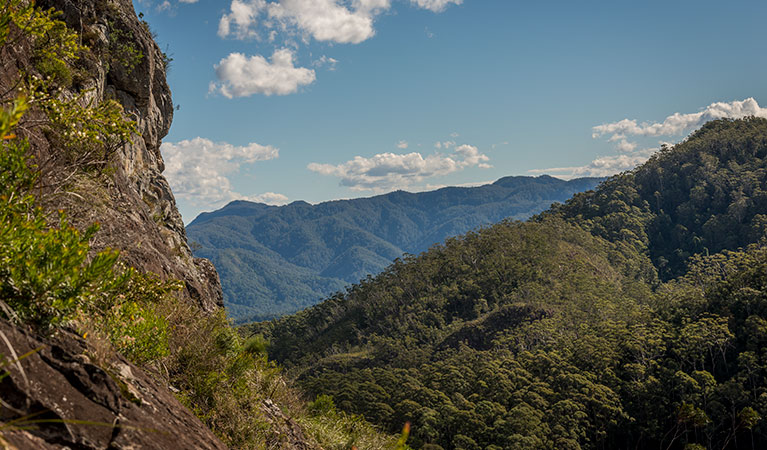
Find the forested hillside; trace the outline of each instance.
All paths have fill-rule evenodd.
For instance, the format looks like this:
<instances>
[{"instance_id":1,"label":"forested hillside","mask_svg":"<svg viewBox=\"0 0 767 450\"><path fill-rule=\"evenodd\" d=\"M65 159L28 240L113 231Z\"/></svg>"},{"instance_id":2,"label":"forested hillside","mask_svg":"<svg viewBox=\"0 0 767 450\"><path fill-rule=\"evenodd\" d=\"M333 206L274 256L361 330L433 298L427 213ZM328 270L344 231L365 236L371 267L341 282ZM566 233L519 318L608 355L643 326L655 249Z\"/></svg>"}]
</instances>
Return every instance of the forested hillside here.
<instances>
[{"instance_id":1,"label":"forested hillside","mask_svg":"<svg viewBox=\"0 0 767 450\"><path fill-rule=\"evenodd\" d=\"M553 213L562 216L597 235L612 241L630 243L649 255L663 280L685 273L687 259L694 254L712 254L725 249L733 249L755 242L764 237L767 229L767 136L763 119L747 120L709 122L682 143L672 148L665 147L642 166L631 172L613 177L594 193L576 195L572 200L553 209Z\"/></svg>"},{"instance_id":2,"label":"forested hillside","mask_svg":"<svg viewBox=\"0 0 767 450\"><path fill-rule=\"evenodd\" d=\"M450 187L431 192L411 193L400 191L374 197L328 202L314 205L299 201L280 207L241 201L233 202L218 211L202 214L188 226L188 236L198 244L195 254L212 260L220 273L228 314L236 320L270 317L294 312L316 303L321 299L372 274L377 274L404 253L418 253L445 239L506 218L525 219L548 208L552 203L565 201L575 193L592 189L603 179L587 178L565 181L547 176L535 177L506 177L488 185L471 188Z\"/></svg>"},{"instance_id":3,"label":"forested hillside","mask_svg":"<svg viewBox=\"0 0 767 450\"><path fill-rule=\"evenodd\" d=\"M308 310L274 322L250 325L249 331L269 338L271 357L291 367L301 386L316 395L330 395L336 406L394 430L406 419L413 423L411 446L433 449L570 448L764 448L767 444L767 354L767 254L763 224L767 183L767 119L712 121L676 147L663 149L647 163L524 223L508 221L446 241L421 255L398 260L377 277L368 279Z\"/></svg>"}]
</instances>

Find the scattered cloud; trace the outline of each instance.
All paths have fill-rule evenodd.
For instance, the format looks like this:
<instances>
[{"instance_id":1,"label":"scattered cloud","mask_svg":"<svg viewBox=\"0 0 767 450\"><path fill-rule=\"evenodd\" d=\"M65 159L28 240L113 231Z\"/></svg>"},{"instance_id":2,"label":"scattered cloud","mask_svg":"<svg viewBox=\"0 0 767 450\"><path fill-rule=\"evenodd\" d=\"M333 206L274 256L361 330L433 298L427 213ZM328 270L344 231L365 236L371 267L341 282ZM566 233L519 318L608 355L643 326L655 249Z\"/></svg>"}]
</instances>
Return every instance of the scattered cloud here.
<instances>
[{"instance_id":1,"label":"scattered cloud","mask_svg":"<svg viewBox=\"0 0 767 450\"><path fill-rule=\"evenodd\" d=\"M406 149L409 147L409 143L408 142L404 140L400 140L397 144L397 148L402 149Z\"/></svg>"},{"instance_id":2,"label":"scattered cloud","mask_svg":"<svg viewBox=\"0 0 767 450\"><path fill-rule=\"evenodd\" d=\"M416 152L404 154L384 153L375 155L369 158L358 156L351 160L339 165L312 163L308 165L308 169L323 175L340 177L340 186L345 186L357 191L365 190L384 191L395 189L404 189L431 177L447 175L474 166L484 168L491 167L486 163L490 159L485 155L480 153L477 147L469 145L460 145L450 154L436 153L425 157Z\"/></svg>"},{"instance_id":3,"label":"scattered cloud","mask_svg":"<svg viewBox=\"0 0 767 450\"><path fill-rule=\"evenodd\" d=\"M456 145L455 141L439 141L435 142L434 147L438 149L447 149Z\"/></svg>"},{"instance_id":4,"label":"scattered cloud","mask_svg":"<svg viewBox=\"0 0 767 450\"><path fill-rule=\"evenodd\" d=\"M258 29L283 32L290 36L298 34L304 36L305 42L309 38L326 42L359 44L375 35L374 22L377 16L391 9L391 0L282 0L275 1L257 0L231 0L230 12L223 14L219 22L219 36L223 38L249 39L259 37ZM443 11L451 4L461 4L463 0L411 0L411 5L437 13Z\"/></svg>"},{"instance_id":5,"label":"scattered cloud","mask_svg":"<svg viewBox=\"0 0 767 450\"><path fill-rule=\"evenodd\" d=\"M248 197L236 192L233 188L229 177L240 170L241 165L279 158L278 148L253 143L243 146L237 146L222 142L214 142L208 139L198 137L190 140L184 140L174 143L167 142L162 144L161 149L165 162L165 175L169 182L176 197L198 208L217 208L230 201L237 199L260 197ZM266 193L262 199L277 202L284 200L280 194Z\"/></svg>"},{"instance_id":6,"label":"scattered cloud","mask_svg":"<svg viewBox=\"0 0 767 450\"><path fill-rule=\"evenodd\" d=\"M287 48L274 51L270 62L260 55L248 57L240 53L233 53L220 61L216 68L216 73L220 83L211 83L210 92L218 92L228 98L250 96L254 94L273 95L285 95L297 92L300 87L313 83L316 79L315 70L293 66L293 52Z\"/></svg>"},{"instance_id":7,"label":"scattered cloud","mask_svg":"<svg viewBox=\"0 0 767 450\"><path fill-rule=\"evenodd\" d=\"M229 11L222 14L218 26L218 37L242 40L255 39L272 43L281 42L282 49L275 50L270 62L260 55L247 57L241 53L232 53L215 66L219 83L211 82L209 92L218 92L228 98L249 96L254 94L275 95L284 95L296 92L300 86L311 84L317 79L314 70L294 65L294 52L287 48L299 49L299 41L308 44L312 38L317 41L344 44L358 44L369 39L375 35L374 23L377 16L391 9L391 0L231 0ZM435 12L441 12L450 4L460 4L463 0L411 0L412 5ZM320 59L312 62L313 67L326 67L333 72L338 61L323 55ZM179 0L191 4L199 0ZM137 0L143 2L152 0Z\"/></svg>"},{"instance_id":8,"label":"scattered cloud","mask_svg":"<svg viewBox=\"0 0 767 450\"><path fill-rule=\"evenodd\" d=\"M462 4L463 0L411 0L411 3L422 9L426 9L436 13L444 11L450 4L458 5Z\"/></svg>"},{"instance_id":9,"label":"scattered cloud","mask_svg":"<svg viewBox=\"0 0 767 450\"><path fill-rule=\"evenodd\" d=\"M679 135L701 126L711 120L726 118L742 118L748 116L767 117L767 108L761 108L753 97L741 101L723 102L713 103L697 113L680 114L676 113L665 118L664 122L645 122L640 124L634 119L626 119L616 122L603 124L593 127L592 138L597 138L610 135L609 141L621 140L629 135L654 137Z\"/></svg>"}]
</instances>

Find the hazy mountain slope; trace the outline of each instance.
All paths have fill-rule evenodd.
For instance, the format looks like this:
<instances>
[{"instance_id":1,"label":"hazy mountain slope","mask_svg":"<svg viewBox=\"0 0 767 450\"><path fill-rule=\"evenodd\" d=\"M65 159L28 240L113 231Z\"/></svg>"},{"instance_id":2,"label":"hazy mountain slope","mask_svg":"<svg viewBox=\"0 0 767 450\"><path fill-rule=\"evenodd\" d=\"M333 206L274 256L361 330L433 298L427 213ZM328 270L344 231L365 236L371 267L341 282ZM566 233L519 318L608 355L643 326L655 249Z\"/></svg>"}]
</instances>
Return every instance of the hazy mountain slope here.
<instances>
[{"instance_id":1,"label":"hazy mountain slope","mask_svg":"<svg viewBox=\"0 0 767 450\"><path fill-rule=\"evenodd\" d=\"M301 384L313 394L331 394L338 406L394 430L403 419L413 422L413 447L446 448L761 448L767 446L767 354L767 250L759 205L767 182L767 119L710 122L680 145L664 151L633 171L610 178L595 191L584 193L527 223L505 222L452 239L416 257L398 261L381 274L296 315L249 326L251 332L264 334L271 341L270 356L292 367ZM657 272L681 275L661 284ZM716 233L705 234L711 220L721 226ZM723 250L706 254L705 248Z\"/></svg>"},{"instance_id":2,"label":"hazy mountain slope","mask_svg":"<svg viewBox=\"0 0 767 450\"><path fill-rule=\"evenodd\" d=\"M601 179L589 178L566 181L546 176L536 177L507 177L488 185L472 188L451 187L424 193L395 192L370 198L327 202L315 205L299 201L280 207L237 201L215 212L202 214L187 227L188 236L199 245L195 254L212 260L220 273L229 314L239 320L295 312L348 285L380 271L404 253L418 253L447 238L506 218L525 219L543 210L553 203L566 200L575 193L594 188Z\"/></svg>"}]
</instances>

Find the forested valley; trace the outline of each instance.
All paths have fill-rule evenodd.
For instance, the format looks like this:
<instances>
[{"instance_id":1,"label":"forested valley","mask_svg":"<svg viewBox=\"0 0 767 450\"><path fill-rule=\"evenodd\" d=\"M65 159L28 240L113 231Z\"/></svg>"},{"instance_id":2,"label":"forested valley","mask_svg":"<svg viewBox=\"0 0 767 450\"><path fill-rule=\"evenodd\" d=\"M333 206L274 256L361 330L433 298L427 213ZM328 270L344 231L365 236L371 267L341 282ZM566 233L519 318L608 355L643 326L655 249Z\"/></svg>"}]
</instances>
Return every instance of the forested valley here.
<instances>
[{"instance_id":1,"label":"forested valley","mask_svg":"<svg viewBox=\"0 0 767 450\"><path fill-rule=\"evenodd\" d=\"M711 121L678 145L664 147L639 168L610 178L595 190L583 193L523 223L510 220L453 238L417 256L403 257L384 271L301 313L275 321L251 324L242 331L269 339L269 357L285 365L322 408L358 414L392 432L411 422L410 446L427 449L582 448L764 448L767 444L767 253L765 242L767 202L767 119Z\"/></svg>"}]
</instances>

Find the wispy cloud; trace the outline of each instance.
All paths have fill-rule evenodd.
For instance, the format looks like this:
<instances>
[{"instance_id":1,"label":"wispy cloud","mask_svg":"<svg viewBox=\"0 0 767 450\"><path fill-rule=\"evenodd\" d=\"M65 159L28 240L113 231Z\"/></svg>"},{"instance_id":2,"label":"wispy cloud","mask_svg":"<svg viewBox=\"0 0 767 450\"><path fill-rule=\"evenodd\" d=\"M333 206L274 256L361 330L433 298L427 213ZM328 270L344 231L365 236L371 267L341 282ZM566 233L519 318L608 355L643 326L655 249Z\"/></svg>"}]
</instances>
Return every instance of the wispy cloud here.
<instances>
[{"instance_id":1,"label":"wispy cloud","mask_svg":"<svg viewBox=\"0 0 767 450\"><path fill-rule=\"evenodd\" d=\"M456 145L455 141L439 141L435 142L434 147L438 149L447 149Z\"/></svg>"},{"instance_id":2,"label":"wispy cloud","mask_svg":"<svg viewBox=\"0 0 767 450\"><path fill-rule=\"evenodd\" d=\"M331 71L335 71L338 60L327 56L323 54L320 58L312 62L312 66L319 68L327 67L327 70Z\"/></svg>"},{"instance_id":3,"label":"wispy cloud","mask_svg":"<svg viewBox=\"0 0 767 450\"><path fill-rule=\"evenodd\" d=\"M242 165L279 158L278 148L253 143L243 146L237 146L222 142L214 142L208 139L198 137L190 140L183 140L175 143L167 142L162 144L161 149L165 162L165 175L169 182L176 197L197 208L217 208L230 201L237 199L260 199L260 201L284 202L288 199L280 194L268 193L250 197L236 192L231 183L230 176L238 172Z\"/></svg>"},{"instance_id":4,"label":"wispy cloud","mask_svg":"<svg viewBox=\"0 0 767 450\"><path fill-rule=\"evenodd\" d=\"M308 165L309 170L325 175L341 178L340 184L357 191L370 190L379 192L395 189L405 189L428 178L450 174L473 166L481 168L489 168L489 158L480 152L477 147L469 145L460 145L450 154L435 153L425 157L421 154L416 152L404 154L385 153L377 154L369 158L358 156L351 160L339 165L312 163Z\"/></svg>"},{"instance_id":5,"label":"wispy cloud","mask_svg":"<svg viewBox=\"0 0 767 450\"><path fill-rule=\"evenodd\" d=\"M210 92L218 92L228 98L250 96L255 94L272 95L285 95L297 92L300 87L313 83L316 79L315 70L294 66L293 59L293 52L287 48L274 51L270 61L259 55L249 57L239 53L233 53L220 61L216 68L216 72L219 82L210 84Z\"/></svg>"},{"instance_id":6,"label":"wispy cloud","mask_svg":"<svg viewBox=\"0 0 767 450\"><path fill-rule=\"evenodd\" d=\"M462 4L463 0L411 0L412 4L420 8L429 10L435 12L441 12L445 10L450 4L458 5Z\"/></svg>"},{"instance_id":7,"label":"wispy cloud","mask_svg":"<svg viewBox=\"0 0 767 450\"><path fill-rule=\"evenodd\" d=\"M527 171L532 174L549 174L560 178L567 179L582 177L604 177L613 175L624 171L633 169L638 165L644 163L655 150L653 149L644 149L634 153L599 157L588 164L583 166L564 167L541 169L536 169Z\"/></svg>"},{"instance_id":8,"label":"wispy cloud","mask_svg":"<svg viewBox=\"0 0 767 450\"><path fill-rule=\"evenodd\" d=\"M193 4L198 2L200 0L175 0L172 2L169 0L138 0L138 4L143 7L150 8L154 8L158 12L166 12L164 13L174 14L177 4Z\"/></svg>"}]
</instances>

